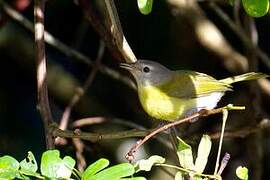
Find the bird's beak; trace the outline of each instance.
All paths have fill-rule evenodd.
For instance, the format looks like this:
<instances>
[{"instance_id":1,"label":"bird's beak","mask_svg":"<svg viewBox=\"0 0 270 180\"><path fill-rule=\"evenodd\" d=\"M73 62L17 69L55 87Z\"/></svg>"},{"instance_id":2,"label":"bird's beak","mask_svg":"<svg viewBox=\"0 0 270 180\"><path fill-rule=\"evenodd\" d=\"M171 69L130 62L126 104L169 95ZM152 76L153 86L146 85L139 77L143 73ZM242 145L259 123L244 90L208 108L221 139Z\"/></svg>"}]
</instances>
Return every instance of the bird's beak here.
<instances>
[{"instance_id":1,"label":"bird's beak","mask_svg":"<svg viewBox=\"0 0 270 180\"><path fill-rule=\"evenodd\" d=\"M120 63L120 67L124 69L126 69L130 71L134 69L134 64L130 63L131 64L125 63Z\"/></svg>"}]
</instances>

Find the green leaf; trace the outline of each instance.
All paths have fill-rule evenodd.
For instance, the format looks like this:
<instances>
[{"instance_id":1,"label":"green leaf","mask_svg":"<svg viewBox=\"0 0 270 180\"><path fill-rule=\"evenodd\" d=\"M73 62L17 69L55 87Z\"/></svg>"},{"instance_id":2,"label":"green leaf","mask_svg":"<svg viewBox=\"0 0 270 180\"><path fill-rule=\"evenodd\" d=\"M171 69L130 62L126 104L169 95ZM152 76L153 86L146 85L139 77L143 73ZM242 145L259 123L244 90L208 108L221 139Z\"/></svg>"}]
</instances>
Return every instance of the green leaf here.
<instances>
[{"instance_id":1,"label":"green leaf","mask_svg":"<svg viewBox=\"0 0 270 180\"><path fill-rule=\"evenodd\" d=\"M202 137L198 148L197 157L195 161L195 171L201 173L203 172L208 161L208 157L210 153L212 142L211 143L211 138L207 135L203 135L203 137Z\"/></svg>"},{"instance_id":2,"label":"green leaf","mask_svg":"<svg viewBox=\"0 0 270 180\"><path fill-rule=\"evenodd\" d=\"M89 166L88 167L82 175L82 179L85 180L86 180L97 173L98 172L105 168L109 165L109 160L102 158L93 163Z\"/></svg>"},{"instance_id":3,"label":"green leaf","mask_svg":"<svg viewBox=\"0 0 270 180\"><path fill-rule=\"evenodd\" d=\"M73 167L74 169L75 163L76 163L74 159L68 156L65 156L62 161L61 157L60 159L60 154L58 150L48 150L42 154L41 165L41 171L42 175L46 176L50 178L69 178L71 175Z\"/></svg>"},{"instance_id":4,"label":"green leaf","mask_svg":"<svg viewBox=\"0 0 270 180\"><path fill-rule=\"evenodd\" d=\"M193 161L192 150L191 146L184 142L181 138L177 137L178 140L177 153L179 159L180 165L184 168L192 170L194 170L194 165Z\"/></svg>"},{"instance_id":5,"label":"green leaf","mask_svg":"<svg viewBox=\"0 0 270 180\"><path fill-rule=\"evenodd\" d=\"M9 156L5 155L7 156L0 157L0 179L14 179L16 177L21 177L18 170L19 168L19 162L15 159L13 157Z\"/></svg>"},{"instance_id":6,"label":"green leaf","mask_svg":"<svg viewBox=\"0 0 270 180\"><path fill-rule=\"evenodd\" d=\"M37 171L38 167L36 160L32 152L29 151L28 154L27 158L26 158L20 162L20 170L24 173L26 174L31 173L35 173Z\"/></svg>"},{"instance_id":7,"label":"green leaf","mask_svg":"<svg viewBox=\"0 0 270 180\"><path fill-rule=\"evenodd\" d=\"M149 14L152 10L153 0L137 0L137 4L139 9L141 13L145 15Z\"/></svg>"},{"instance_id":8,"label":"green leaf","mask_svg":"<svg viewBox=\"0 0 270 180\"><path fill-rule=\"evenodd\" d=\"M242 0L242 3L244 8L247 13L248 14L253 17L260 17L266 15L269 9L269 0Z\"/></svg>"},{"instance_id":9,"label":"green leaf","mask_svg":"<svg viewBox=\"0 0 270 180\"><path fill-rule=\"evenodd\" d=\"M236 174L239 179L244 180L248 180L248 169L246 167L238 166L236 170Z\"/></svg>"},{"instance_id":10,"label":"green leaf","mask_svg":"<svg viewBox=\"0 0 270 180\"><path fill-rule=\"evenodd\" d=\"M177 180L184 180L184 174L180 171L179 170L176 174L174 179Z\"/></svg>"},{"instance_id":11,"label":"green leaf","mask_svg":"<svg viewBox=\"0 0 270 180\"><path fill-rule=\"evenodd\" d=\"M136 172L141 171L150 171L153 165L159 163L161 164L165 162L165 158L162 157L157 155L155 155L151 156L151 157L147 159L143 159L138 161L135 166Z\"/></svg>"},{"instance_id":12,"label":"green leaf","mask_svg":"<svg viewBox=\"0 0 270 180\"><path fill-rule=\"evenodd\" d=\"M135 170L133 165L129 163L121 163L123 164L119 164L106 169L100 172L95 175L90 177L88 180L108 180L108 179L112 180L121 179L119 178L130 176L134 174Z\"/></svg>"}]
</instances>

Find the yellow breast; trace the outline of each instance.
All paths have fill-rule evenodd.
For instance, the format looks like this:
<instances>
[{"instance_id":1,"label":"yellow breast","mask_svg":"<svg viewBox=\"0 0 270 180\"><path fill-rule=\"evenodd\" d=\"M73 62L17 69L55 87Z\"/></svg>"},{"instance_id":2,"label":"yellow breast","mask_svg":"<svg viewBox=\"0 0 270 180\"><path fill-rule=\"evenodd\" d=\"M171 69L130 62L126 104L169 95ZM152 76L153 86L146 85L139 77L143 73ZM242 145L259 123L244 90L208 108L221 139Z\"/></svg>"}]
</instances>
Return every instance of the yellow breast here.
<instances>
[{"instance_id":1,"label":"yellow breast","mask_svg":"<svg viewBox=\"0 0 270 180\"><path fill-rule=\"evenodd\" d=\"M186 112L196 104L196 102L192 100L182 99L173 97L169 97L166 93L161 91L159 88L151 86L145 86L147 87L142 87L138 88L139 90L139 98L142 105L144 109L149 115L153 117L161 120L172 121L176 120L184 116Z\"/></svg>"}]
</instances>

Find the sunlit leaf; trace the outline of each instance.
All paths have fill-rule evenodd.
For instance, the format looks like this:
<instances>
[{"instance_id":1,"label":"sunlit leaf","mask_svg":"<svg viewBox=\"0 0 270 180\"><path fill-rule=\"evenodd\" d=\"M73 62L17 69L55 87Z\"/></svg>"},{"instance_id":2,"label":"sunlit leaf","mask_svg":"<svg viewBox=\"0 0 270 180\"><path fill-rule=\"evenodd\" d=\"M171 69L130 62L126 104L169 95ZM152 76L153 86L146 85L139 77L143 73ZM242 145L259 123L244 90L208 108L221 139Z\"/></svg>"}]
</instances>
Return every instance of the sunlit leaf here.
<instances>
[{"instance_id":1,"label":"sunlit leaf","mask_svg":"<svg viewBox=\"0 0 270 180\"><path fill-rule=\"evenodd\" d=\"M27 158L26 158L20 162L20 170L25 173L35 173L37 171L38 167L36 160L32 152L28 152L28 154Z\"/></svg>"},{"instance_id":2,"label":"sunlit leaf","mask_svg":"<svg viewBox=\"0 0 270 180\"><path fill-rule=\"evenodd\" d=\"M260 17L266 15L269 9L269 0L242 0L243 6L245 10L250 16L255 17Z\"/></svg>"},{"instance_id":3,"label":"sunlit leaf","mask_svg":"<svg viewBox=\"0 0 270 180\"><path fill-rule=\"evenodd\" d=\"M151 157L147 159L143 159L138 161L135 166L136 172L141 171L150 171L153 165L159 163L161 164L165 162L165 158L162 157L157 155L155 155L151 156Z\"/></svg>"},{"instance_id":4,"label":"sunlit leaf","mask_svg":"<svg viewBox=\"0 0 270 180\"><path fill-rule=\"evenodd\" d=\"M177 153L179 159L180 165L184 168L194 170L194 166L193 159L192 150L191 146L184 142L181 138L177 137L178 140Z\"/></svg>"},{"instance_id":5,"label":"sunlit leaf","mask_svg":"<svg viewBox=\"0 0 270 180\"><path fill-rule=\"evenodd\" d=\"M83 174L82 175L82 179L85 180L86 180L97 173L98 172L105 168L109 165L109 160L103 158L101 159L100 159L95 162L88 167L87 168Z\"/></svg>"},{"instance_id":6,"label":"sunlit leaf","mask_svg":"<svg viewBox=\"0 0 270 180\"><path fill-rule=\"evenodd\" d=\"M211 147L212 143L210 137L207 135L203 135L203 137L202 137L198 148L197 157L195 161L195 171L201 173L203 172L207 163L209 154L210 154Z\"/></svg>"},{"instance_id":7,"label":"sunlit leaf","mask_svg":"<svg viewBox=\"0 0 270 180\"><path fill-rule=\"evenodd\" d=\"M15 159L13 157L9 156L5 155L7 156L0 157L0 179L14 179L16 177L20 177L18 170L19 168L19 162Z\"/></svg>"},{"instance_id":8,"label":"sunlit leaf","mask_svg":"<svg viewBox=\"0 0 270 180\"><path fill-rule=\"evenodd\" d=\"M137 0L138 7L141 13L145 15L149 14L152 10L153 2L153 0Z\"/></svg>"},{"instance_id":9,"label":"sunlit leaf","mask_svg":"<svg viewBox=\"0 0 270 180\"><path fill-rule=\"evenodd\" d=\"M248 169L246 167L238 166L236 170L236 174L239 179L244 180L248 180Z\"/></svg>"},{"instance_id":10,"label":"sunlit leaf","mask_svg":"<svg viewBox=\"0 0 270 180\"><path fill-rule=\"evenodd\" d=\"M87 179L90 180L107 180L109 179L114 180L129 176L133 175L135 171L133 165L129 163L122 163L108 168L102 171L101 171L95 175Z\"/></svg>"},{"instance_id":11,"label":"sunlit leaf","mask_svg":"<svg viewBox=\"0 0 270 180\"><path fill-rule=\"evenodd\" d=\"M68 156L65 156L62 161L61 157L60 159L60 154L58 150L48 150L42 154L41 165L41 171L42 175L52 178L69 178L71 175L73 167L74 169L75 164L75 160L72 158Z\"/></svg>"}]
</instances>

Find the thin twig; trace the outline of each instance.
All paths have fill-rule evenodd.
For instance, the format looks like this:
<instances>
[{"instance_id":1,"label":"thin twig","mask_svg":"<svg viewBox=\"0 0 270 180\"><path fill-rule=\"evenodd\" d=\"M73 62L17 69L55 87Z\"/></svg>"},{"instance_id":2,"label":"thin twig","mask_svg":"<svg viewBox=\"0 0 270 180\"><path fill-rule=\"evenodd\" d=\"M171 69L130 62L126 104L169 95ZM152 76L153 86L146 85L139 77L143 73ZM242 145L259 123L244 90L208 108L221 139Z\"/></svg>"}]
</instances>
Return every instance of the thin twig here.
<instances>
[{"instance_id":1,"label":"thin twig","mask_svg":"<svg viewBox=\"0 0 270 180\"><path fill-rule=\"evenodd\" d=\"M233 13L234 19L237 25L240 26L241 24L240 17L239 13L240 14L241 5L241 1L239 0L235 0L234 3L233 9Z\"/></svg>"},{"instance_id":2,"label":"thin twig","mask_svg":"<svg viewBox=\"0 0 270 180\"><path fill-rule=\"evenodd\" d=\"M97 73L100 62L104 54L104 51L105 47L103 42L101 40L100 42L100 46L99 48L97 57L95 62L96 66L94 66L92 70L89 74L89 75L82 88L78 88L77 92L72 98L69 104L65 109L62 116L60 123L59 128L63 130L67 128L68 121L70 116L70 114L73 108L79 101L81 97L83 97L86 91L91 85Z\"/></svg>"},{"instance_id":3,"label":"thin twig","mask_svg":"<svg viewBox=\"0 0 270 180\"><path fill-rule=\"evenodd\" d=\"M114 118L98 117L88 117L90 118L86 118L75 120L71 125L72 128L80 128L84 126L88 126L90 125L102 123L107 122L115 124L118 124L124 126L141 130L145 130L146 128L138 124L132 122L125 119Z\"/></svg>"},{"instance_id":4,"label":"thin twig","mask_svg":"<svg viewBox=\"0 0 270 180\"><path fill-rule=\"evenodd\" d=\"M85 145L79 138L74 138L73 137L72 142L75 148L76 152L76 156L77 162L76 160L77 164L76 162L79 171L82 172L83 172L83 171L85 168L87 164L86 163L85 156L84 158L83 153Z\"/></svg>"},{"instance_id":5,"label":"thin twig","mask_svg":"<svg viewBox=\"0 0 270 180\"><path fill-rule=\"evenodd\" d=\"M80 101L81 97L83 97L88 88L90 87L98 71L98 68L100 64L102 58L104 54L105 46L103 42L104 41L100 41L100 44L95 63L95 65L89 75L83 86L84 87L79 87L74 95L71 99L68 105L65 109L62 115L62 119L61 117L59 128L63 130L64 130L67 128L69 120L70 114L74 106ZM65 144L66 142L63 138L57 137L55 140L55 144Z\"/></svg>"},{"instance_id":6,"label":"thin twig","mask_svg":"<svg viewBox=\"0 0 270 180\"><path fill-rule=\"evenodd\" d=\"M220 134L219 145L218 150L217 157L215 165L214 175L217 175L218 170L219 166L220 157L222 146L224 134L226 122L228 117L228 110L224 109L222 113L223 113L222 121L221 136Z\"/></svg>"},{"instance_id":7,"label":"thin twig","mask_svg":"<svg viewBox=\"0 0 270 180\"><path fill-rule=\"evenodd\" d=\"M49 33L45 31L44 39L46 43L47 43L61 52L67 56L72 58L72 60L76 60L81 62L91 67L95 64L94 63L90 58L74 49L66 45L56 38ZM34 32L33 23L31 22L17 11L10 6L2 0L0 0L0 3L5 13L14 20L16 21L27 29L32 32ZM102 64L100 64L98 70L102 73L114 79L118 80L122 82L133 89L136 89L136 85L127 77L121 74L117 71L106 66Z\"/></svg>"},{"instance_id":8,"label":"thin twig","mask_svg":"<svg viewBox=\"0 0 270 180\"><path fill-rule=\"evenodd\" d=\"M151 138L157 134L170 128L187 122L191 122L191 120L196 119L200 117L205 117L214 114L220 113L224 111L225 109L230 110L243 110L243 107L231 108L233 107L232 105L228 105L228 106L221 108L209 110L202 110L186 118L185 118L172 122L161 127L156 129L146 136L141 140L137 141L137 142L129 151L125 156L128 161L132 161L134 159L134 155L139 148L141 146Z\"/></svg>"},{"instance_id":9,"label":"thin twig","mask_svg":"<svg viewBox=\"0 0 270 180\"><path fill-rule=\"evenodd\" d=\"M53 138L50 131L49 130L49 125L54 122L53 121L48 98L47 84L46 79L47 78L46 61L45 49L44 40L44 20L45 4L45 0L35 0L34 3L35 30L35 36L36 52L37 74L37 82L38 104L38 108L40 112L43 122L45 130L46 141L46 145L47 149L51 149L54 147L54 143Z\"/></svg>"}]
</instances>

